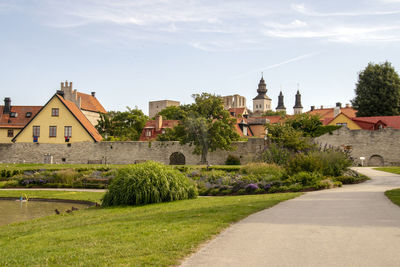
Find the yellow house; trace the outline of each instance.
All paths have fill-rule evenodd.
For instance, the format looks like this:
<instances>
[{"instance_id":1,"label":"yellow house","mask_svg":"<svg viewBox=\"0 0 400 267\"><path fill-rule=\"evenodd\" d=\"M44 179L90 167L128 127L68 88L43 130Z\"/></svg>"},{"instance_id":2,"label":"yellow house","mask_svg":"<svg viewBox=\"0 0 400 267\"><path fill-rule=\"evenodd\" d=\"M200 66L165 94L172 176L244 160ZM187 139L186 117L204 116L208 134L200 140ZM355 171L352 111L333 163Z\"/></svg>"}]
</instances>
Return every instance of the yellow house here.
<instances>
[{"instance_id":1,"label":"yellow house","mask_svg":"<svg viewBox=\"0 0 400 267\"><path fill-rule=\"evenodd\" d=\"M98 142L102 140L101 136L80 109L72 102L64 99L62 92L60 92L52 97L40 110L11 141L17 143L52 143L56 144L65 143L90 142Z\"/></svg>"},{"instance_id":2,"label":"yellow house","mask_svg":"<svg viewBox=\"0 0 400 267\"><path fill-rule=\"evenodd\" d=\"M4 100L4 106L0 106L0 143L12 143L12 140L24 127L38 112L42 107L40 106L15 106L11 105L11 100L8 96Z\"/></svg>"},{"instance_id":3,"label":"yellow house","mask_svg":"<svg viewBox=\"0 0 400 267\"><path fill-rule=\"evenodd\" d=\"M351 130L355 130L362 129L360 126L349 117L343 113L339 113L335 118L331 119L331 121L330 122L326 124L324 123L325 125L329 125L344 126L350 129Z\"/></svg>"}]
</instances>

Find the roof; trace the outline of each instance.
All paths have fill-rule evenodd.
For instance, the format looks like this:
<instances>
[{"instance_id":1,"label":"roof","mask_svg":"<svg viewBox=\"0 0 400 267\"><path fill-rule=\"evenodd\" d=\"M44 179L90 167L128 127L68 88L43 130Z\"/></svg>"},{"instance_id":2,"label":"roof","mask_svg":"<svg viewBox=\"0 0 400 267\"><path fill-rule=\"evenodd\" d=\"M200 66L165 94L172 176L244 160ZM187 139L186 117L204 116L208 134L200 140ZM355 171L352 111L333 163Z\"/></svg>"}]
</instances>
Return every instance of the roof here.
<instances>
[{"instance_id":1,"label":"roof","mask_svg":"<svg viewBox=\"0 0 400 267\"><path fill-rule=\"evenodd\" d=\"M168 128L172 129L173 128L179 124L179 121L177 120L162 120L162 124L161 128L157 131L155 130L156 128L156 121L154 120L150 120L148 121L147 121L142 132L140 136L139 141L145 141L152 140L156 139L158 135L162 134L162 130ZM152 132L151 136L146 136L146 130L151 130Z\"/></svg>"},{"instance_id":2,"label":"roof","mask_svg":"<svg viewBox=\"0 0 400 267\"><path fill-rule=\"evenodd\" d=\"M234 113L234 117L235 115L236 117L244 114L248 114L247 112L247 108L243 107L241 108L230 108L227 110L231 113Z\"/></svg>"},{"instance_id":3,"label":"roof","mask_svg":"<svg viewBox=\"0 0 400 267\"><path fill-rule=\"evenodd\" d=\"M254 98L252 99L255 100L262 99L271 100L265 93L261 93L259 94Z\"/></svg>"},{"instance_id":4,"label":"roof","mask_svg":"<svg viewBox=\"0 0 400 267\"><path fill-rule=\"evenodd\" d=\"M78 107L73 102L66 100L62 97L60 95L56 94L58 98L67 108L72 114L80 123L83 127L96 142L100 142L102 139L102 137L91 123Z\"/></svg>"},{"instance_id":5,"label":"roof","mask_svg":"<svg viewBox=\"0 0 400 267\"><path fill-rule=\"evenodd\" d=\"M97 99L96 97L92 95L86 94L79 92L77 92L77 96L81 98L81 109L89 111L97 112L102 113L107 113L107 112Z\"/></svg>"},{"instance_id":6,"label":"roof","mask_svg":"<svg viewBox=\"0 0 400 267\"><path fill-rule=\"evenodd\" d=\"M371 125L375 125L378 124L396 129L400 129L400 116L377 116L373 117L360 117L352 118L352 120L358 124L361 128L371 130L376 129L373 126L371 129Z\"/></svg>"},{"instance_id":7,"label":"roof","mask_svg":"<svg viewBox=\"0 0 400 267\"><path fill-rule=\"evenodd\" d=\"M325 108L321 109L315 109L306 113L314 115L319 115L322 121L323 120L326 118L333 118L334 116L334 108ZM357 110L356 110L351 107L343 107L345 108L340 108L341 113L345 114L347 117L352 118L356 117L356 114Z\"/></svg>"},{"instance_id":8,"label":"roof","mask_svg":"<svg viewBox=\"0 0 400 267\"><path fill-rule=\"evenodd\" d=\"M274 124L279 122L284 119L279 115L275 115L277 116L271 116L253 117L249 117L248 119L248 123L253 125L255 124L259 124L263 125L269 122L269 123Z\"/></svg>"},{"instance_id":9,"label":"roof","mask_svg":"<svg viewBox=\"0 0 400 267\"><path fill-rule=\"evenodd\" d=\"M17 117L10 117L10 114L3 114L3 112L4 106L0 106L0 127L3 128L24 128L24 127L39 111L42 107L40 106L12 106L11 104L11 112L13 112L17 113ZM31 112L31 116L30 117L26 117L27 112Z\"/></svg>"}]
</instances>

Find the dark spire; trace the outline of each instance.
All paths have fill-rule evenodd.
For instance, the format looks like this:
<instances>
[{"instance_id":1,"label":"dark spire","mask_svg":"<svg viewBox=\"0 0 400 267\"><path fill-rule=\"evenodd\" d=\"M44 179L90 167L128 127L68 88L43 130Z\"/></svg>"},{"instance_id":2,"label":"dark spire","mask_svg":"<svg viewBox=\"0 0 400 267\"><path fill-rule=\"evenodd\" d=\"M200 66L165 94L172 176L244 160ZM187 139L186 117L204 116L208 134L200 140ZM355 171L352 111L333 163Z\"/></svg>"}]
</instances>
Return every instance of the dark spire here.
<instances>
[{"instance_id":1,"label":"dark spire","mask_svg":"<svg viewBox=\"0 0 400 267\"><path fill-rule=\"evenodd\" d=\"M262 76L260 81L258 85L258 90L257 88L258 95L252 100L257 99L270 99L266 95L267 90L265 80L264 82L263 76Z\"/></svg>"},{"instance_id":2,"label":"dark spire","mask_svg":"<svg viewBox=\"0 0 400 267\"><path fill-rule=\"evenodd\" d=\"M278 107L277 105L276 110L286 109L284 105L284 97L282 93L282 91L280 91L280 93L278 97Z\"/></svg>"},{"instance_id":3,"label":"dark spire","mask_svg":"<svg viewBox=\"0 0 400 267\"><path fill-rule=\"evenodd\" d=\"M294 108L303 108L302 104L301 103L301 94L300 94L298 89L295 99L295 104Z\"/></svg>"}]
</instances>

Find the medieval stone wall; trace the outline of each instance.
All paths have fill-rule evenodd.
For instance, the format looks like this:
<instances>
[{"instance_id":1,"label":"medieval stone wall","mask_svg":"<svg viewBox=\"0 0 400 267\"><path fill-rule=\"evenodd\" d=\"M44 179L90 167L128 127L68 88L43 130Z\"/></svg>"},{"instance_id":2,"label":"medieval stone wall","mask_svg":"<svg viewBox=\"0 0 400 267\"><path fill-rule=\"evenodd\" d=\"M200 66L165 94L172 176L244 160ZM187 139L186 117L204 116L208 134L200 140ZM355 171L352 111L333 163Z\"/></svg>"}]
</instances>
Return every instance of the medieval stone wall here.
<instances>
[{"instance_id":1,"label":"medieval stone wall","mask_svg":"<svg viewBox=\"0 0 400 267\"><path fill-rule=\"evenodd\" d=\"M360 157L365 157L364 166L396 165L400 165L400 130L387 128L376 131L360 130L350 130L346 127L342 127L331 134L328 133L313 140L317 143L322 146L326 145L331 146L344 148L346 146L350 147L351 155L355 160L356 164L361 164Z\"/></svg>"},{"instance_id":2,"label":"medieval stone wall","mask_svg":"<svg viewBox=\"0 0 400 267\"><path fill-rule=\"evenodd\" d=\"M186 145L180 145L179 142L156 142L108 142L92 143L86 142L70 144L42 144L28 143L0 144L0 163L45 163L51 157L54 163L85 164L90 163L123 164L128 164L135 163L147 160L152 160L168 164L170 163L170 157L173 153L178 152L184 155L186 164L199 164L201 156L193 154L193 147ZM249 162L264 150L264 140L260 138L253 138L246 142L239 142L235 143L236 150L232 151L224 151L218 150L208 154L208 160L210 164L224 164L227 157L230 154L240 157L242 163Z\"/></svg>"}]
</instances>

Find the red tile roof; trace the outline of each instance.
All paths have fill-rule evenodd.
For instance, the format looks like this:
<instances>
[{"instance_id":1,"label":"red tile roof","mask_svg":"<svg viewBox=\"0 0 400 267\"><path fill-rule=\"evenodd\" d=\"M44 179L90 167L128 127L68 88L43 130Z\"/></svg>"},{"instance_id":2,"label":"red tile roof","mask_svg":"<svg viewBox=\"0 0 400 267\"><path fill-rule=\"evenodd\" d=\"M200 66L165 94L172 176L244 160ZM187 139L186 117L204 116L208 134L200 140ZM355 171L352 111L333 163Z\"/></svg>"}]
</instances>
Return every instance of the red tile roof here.
<instances>
[{"instance_id":1,"label":"red tile roof","mask_svg":"<svg viewBox=\"0 0 400 267\"><path fill-rule=\"evenodd\" d=\"M315 109L306 113L314 115L319 115L322 121L326 118L333 118L334 116L334 108L325 108L321 109ZM356 114L357 110L356 110L351 107L347 107L343 108L340 108L341 113L342 113L351 118L356 117Z\"/></svg>"},{"instance_id":2,"label":"red tile roof","mask_svg":"<svg viewBox=\"0 0 400 267\"><path fill-rule=\"evenodd\" d=\"M173 128L179 124L179 121L177 120L162 120L162 124L161 128L157 131L156 130L156 121L154 120L151 120L147 121L139 139L139 141L145 141L154 140L156 139L158 135L162 134L163 130L164 129L168 128L172 129ZM146 136L146 131L151 131L151 136Z\"/></svg>"},{"instance_id":3,"label":"red tile roof","mask_svg":"<svg viewBox=\"0 0 400 267\"><path fill-rule=\"evenodd\" d=\"M95 128L89 121L87 118L77 106L73 102L66 100L62 97L60 95L56 94L59 100L63 103L80 123L96 142L100 142L102 139L102 137Z\"/></svg>"},{"instance_id":4,"label":"red tile roof","mask_svg":"<svg viewBox=\"0 0 400 267\"><path fill-rule=\"evenodd\" d=\"M12 106L11 104L11 112L14 112L18 115L15 117L10 117L10 114L3 114L3 112L4 106L0 106L0 128L24 128L24 127L39 111L42 107L40 106ZM32 115L30 117L26 117L26 115L29 111Z\"/></svg>"},{"instance_id":5,"label":"red tile roof","mask_svg":"<svg viewBox=\"0 0 400 267\"><path fill-rule=\"evenodd\" d=\"M81 92L77 92L77 96L81 98L81 109L96 112L103 113L107 113L107 112L97 99L97 98L91 95L82 93Z\"/></svg>"},{"instance_id":6,"label":"red tile roof","mask_svg":"<svg viewBox=\"0 0 400 267\"><path fill-rule=\"evenodd\" d=\"M400 116L377 116L373 117L360 117L352 118L352 120L358 124L362 129L371 130L375 130L379 128L378 126L381 125L384 127L390 127L396 129L400 129Z\"/></svg>"},{"instance_id":7,"label":"red tile roof","mask_svg":"<svg viewBox=\"0 0 400 267\"><path fill-rule=\"evenodd\" d=\"M237 117L241 117L242 114L243 116L244 112L245 114L246 108L242 107L244 108L231 108L228 110L230 113L234 113L234 116ZM248 114L247 112L246 114Z\"/></svg>"}]
</instances>

